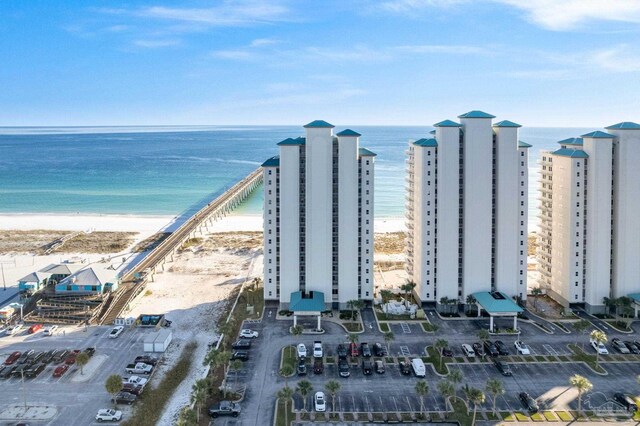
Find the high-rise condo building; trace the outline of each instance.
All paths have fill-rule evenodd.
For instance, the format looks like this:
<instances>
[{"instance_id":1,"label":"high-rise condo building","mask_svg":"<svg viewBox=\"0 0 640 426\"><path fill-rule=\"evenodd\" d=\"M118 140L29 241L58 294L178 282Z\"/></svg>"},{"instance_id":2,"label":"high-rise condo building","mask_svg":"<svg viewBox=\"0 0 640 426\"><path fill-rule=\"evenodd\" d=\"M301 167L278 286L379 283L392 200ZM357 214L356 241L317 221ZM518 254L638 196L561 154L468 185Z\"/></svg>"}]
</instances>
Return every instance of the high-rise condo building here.
<instances>
[{"instance_id":1,"label":"high-rise condo building","mask_svg":"<svg viewBox=\"0 0 640 426\"><path fill-rule=\"evenodd\" d=\"M491 124L494 116L480 111L472 111L459 116L460 123L448 120L437 123L430 137L409 142L407 165L407 272L410 280L416 284L415 295L422 303L439 302L444 298L455 303L466 303L468 296L478 292L501 292L509 298L525 300L527 287L528 149L530 145L518 140L518 124L508 121Z\"/></svg>"},{"instance_id":2,"label":"high-rise condo building","mask_svg":"<svg viewBox=\"0 0 640 426\"><path fill-rule=\"evenodd\" d=\"M306 136L286 139L279 143L280 155L269 159L263 164L264 184L264 300L278 300L282 309L289 309L293 303L300 304L301 299L317 299L322 294L325 309L337 308L344 309L351 300L373 300L374 180L375 153L359 146L360 134L348 129L333 135L334 126L321 119L305 125Z\"/></svg>"},{"instance_id":3,"label":"high-rise condo building","mask_svg":"<svg viewBox=\"0 0 640 426\"><path fill-rule=\"evenodd\" d=\"M540 192L541 206L537 256L540 275L539 285L564 306L577 305L595 313L604 312L604 298L631 297L640 291L640 223L638 216L640 206L640 125L624 121L606 128L608 132L596 131L581 136L560 141L560 148L554 152L542 151L540 157Z\"/></svg>"}]
</instances>

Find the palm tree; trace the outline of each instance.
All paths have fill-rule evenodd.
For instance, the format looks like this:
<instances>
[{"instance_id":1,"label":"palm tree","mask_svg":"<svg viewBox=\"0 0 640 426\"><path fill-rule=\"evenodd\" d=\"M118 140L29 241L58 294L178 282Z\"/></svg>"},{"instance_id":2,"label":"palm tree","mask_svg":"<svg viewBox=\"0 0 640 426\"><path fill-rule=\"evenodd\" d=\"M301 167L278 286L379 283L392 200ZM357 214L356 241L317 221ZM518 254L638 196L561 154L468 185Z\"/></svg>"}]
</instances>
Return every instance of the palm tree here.
<instances>
[{"instance_id":1,"label":"palm tree","mask_svg":"<svg viewBox=\"0 0 640 426\"><path fill-rule=\"evenodd\" d=\"M534 310L537 311L537 296L541 295L542 293L542 289L538 286L539 287L534 287L531 291L531 295L534 296Z\"/></svg>"},{"instance_id":2,"label":"palm tree","mask_svg":"<svg viewBox=\"0 0 640 426\"><path fill-rule=\"evenodd\" d=\"M222 344L223 348L227 348L228 344L231 339L234 328L234 324L231 320L230 321L222 324L218 326L218 332L221 336L222 340Z\"/></svg>"},{"instance_id":3,"label":"palm tree","mask_svg":"<svg viewBox=\"0 0 640 426\"><path fill-rule=\"evenodd\" d=\"M358 343L359 338L358 334L353 333L349 333L347 336L348 339L350 343Z\"/></svg>"},{"instance_id":4,"label":"palm tree","mask_svg":"<svg viewBox=\"0 0 640 426\"><path fill-rule=\"evenodd\" d=\"M477 336L483 343L488 340L489 340L490 336L490 334L488 330L484 329L480 329L477 334Z\"/></svg>"},{"instance_id":5,"label":"palm tree","mask_svg":"<svg viewBox=\"0 0 640 426\"><path fill-rule=\"evenodd\" d=\"M115 396L122 388L122 376L115 374L111 374L107 379L105 383L105 387L108 393L111 394L113 400L115 405Z\"/></svg>"},{"instance_id":6,"label":"palm tree","mask_svg":"<svg viewBox=\"0 0 640 426\"><path fill-rule=\"evenodd\" d=\"M467 383L461 389L462 393L464 396L466 402L467 408L467 415L469 414L470 404L470 400L472 392L474 388L470 387Z\"/></svg>"},{"instance_id":7,"label":"palm tree","mask_svg":"<svg viewBox=\"0 0 640 426\"><path fill-rule=\"evenodd\" d=\"M493 396L493 404L492 408L494 416L496 413L496 406L497 396L505 393L505 389L504 389L502 381L497 379L487 379L485 390Z\"/></svg>"},{"instance_id":8,"label":"palm tree","mask_svg":"<svg viewBox=\"0 0 640 426\"><path fill-rule=\"evenodd\" d=\"M485 395L480 389L472 388L469 399L473 403L474 409L473 417L472 422L472 426L475 425L477 410L478 405L483 404L485 401Z\"/></svg>"},{"instance_id":9,"label":"palm tree","mask_svg":"<svg viewBox=\"0 0 640 426\"><path fill-rule=\"evenodd\" d=\"M597 330L593 330L590 334L590 338L594 341L595 341L598 346L607 342L608 340L607 336L604 332ZM599 355L600 355L598 350L596 350L596 367L599 367Z\"/></svg>"},{"instance_id":10,"label":"palm tree","mask_svg":"<svg viewBox=\"0 0 640 426\"><path fill-rule=\"evenodd\" d=\"M382 303L385 304L389 302L393 297L393 292L387 289L385 289L380 291L380 295L382 300Z\"/></svg>"},{"instance_id":11,"label":"palm tree","mask_svg":"<svg viewBox=\"0 0 640 426\"><path fill-rule=\"evenodd\" d=\"M390 352L389 347L389 343L395 339L393 332L389 331L387 332L385 332L383 336L386 344L387 344L387 353L389 354Z\"/></svg>"},{"instance_id":12,"label":"palm tree","mask_svg":"<svg viewBox=\"0 0 640 426\"><path fill-rule=\"evenodd\" d=\"M454 398L457 399L457 394L455 386L460 383L461 383L463 379L463 375L461 370L459 369L452 369L449 374L447 378L454 386Z\"/></svg>"},{"instance_id":13,"label":"palm tree","mask_svg":"<svg viewBox=\"0 0 640 426\"><path fill-rule=\"evenodd\" d=\"M279 374L283 376L285 379L285 386L288 387L288 379L294 372L294 370L292 366L288 364L286 364L279 370Z\"/></svg>"},{"instance_id":14,"label":"palm tree","mask_svg":"<svg viewBox=\"0 0 640 426\"><path fill-rule=\"evenodd\" d=\"M296 337L299 336L303 333L303 328L301 325L297 325L291 328L291 334Z\"/></svg>"},{"instance_id":15,"label":"palm tree","mask_svg":"<svg viewBox=\"0 0 640 426\"><path fill-rule=\"evenodd\" d=\"M336 413L335 412L335 397L337 393L340 390L341 386L339 382L335 380L330 380L325 384L325 388L327 391L331 396L332 400L332 412Z\"/></svg>"},{"instance_id":16,"label":"palm tree","mask_svg":"<svg viewBox=\"0 0 640 426\"><path fill-rule=\"evenodd\" d=\"M449 302L450 299L448 297L444 296L445 297L441 297L440 301L440 305L443 306L448 306Z\"/></svg>"},{"instance_id":17,"label":"palm tree","mask_svg":"<svg viewBox=\"0 0 640 426\"><path fill-rule=\"evenodd\" d=\"M603 304L605 307L606 314L610 314L611 313L611 309L615 304L615 298L603 297Z\"/></svg>"},{"instance_id":18,"label":"palm tree","mask_svg":"<svg viewBox=\"0 0 640 426\"><path fill-rule=\"evenodd\" d=\"M630 326L633 319L633 316L635 312L634 308L630 306L623 306L621 310L621 313L622 317L626 319L626 329L630 330Z\"/></svg>"},{"instance_id":19,"label":"palm tree","mask_svg":"<svg viewBox=\"0 0 640 426\"><path fill-rule=\"evenodd\" d=\"M76 363L80 366L81 374L82 376L83 374L83 368L89 361L89 356L86 352L82 352L77 355L76 359Z\"/></svg>"},{"instance_id":20,"label":"palm tree","mask_svg":"<svg viewBox=\"0 0 640 426\"><path fill-rule=\"evenodd\" d=\"M438 390L443 397L445 401L445 409L449 398L455 393L455 390L453 384L449 381L445 379L445 380L440 381L437 385Z\"/></svg>"},{"instance_id":21,"label":"palm tree","mask_svg":"<svg viewBox=\"0 0 640 426\"><path fill-rule=\"evenodd\" d=\"M467 314L470 310L470 308L474 306L477 302L476 298L471 294L469 294L466 299L466 308Z\"/></svg>"},{"instance_id":22,"label":"palm tree","mask_svg":"<svg viewBox=\"0 0 640 426\"><path fill-rule=\"evenodd\" d=\"M296 391L301 395L303 402L303 410L306 411L306 409L307 395L312 391L313 387L311 382L307 380L302 380L297 383Z\"/></svg>"},{"instance_id":23,"label":"palm tree","mask_svg":"<svg viewBox=\"0 0 640 426\"><path fill-rule=\"evenodd\" d=\"M288 419L288 404L291 399L292 398L294 393L292 389L287 386L286 386L280 390L277 395L278 399L284 400L285 410L285 424L287 425L289 424Z\"/></svg>"},{"instance_id":24,"label":"palm tree","mask_svg":"<svg viewBox=\"0 0 640 426\"><path fill-rule=\"evenodd\" d=\"M438 354L439 360L439 367L441 370L442 366L443 357L442 354L442 349L448 347L448 341L444 339L437 339L434 344L434 348Z\"/></svg>"},{"instance_id":25,"label":"palm tree","mask_svg":"<svg viewBox=\"0 0 640 426\"><path fill-rule=\"evenodd\" d=\"M206 379L198 379L194 384L192 388L191 403L195 405L196 417L198 424L199 422L199 417L201 409L202 404L206 401L207 395L208 385Z\"/></svg>"},{"instance_id":26,"label":"palm tree","mask_svg":"<svg viewBox=\"0 0 640 426\"><path fill-rule=\"evenodd\" d=\"M586 378L580 375L575 375L570 377L569 381L572 387L576 388L578 392L578 412L581 412L581 400L583 393L588 392L593 388L592 383Z\"/></svg>"},{"instance_id":27,"label":"palm tree","mask_svg":"<svg viewBox=\"0 0 640 426\"><path fill-rule=\"evenodd\" d=\"M414 281L408 281L400 287L401 290L405 292L405 299L409 301L409 295L417 285Z\"/></svg>"},{"instance_id":28,"label":"palm tree","mask_svg":"<svg viewBox=\"0 0 640 426\"><path fill-rule=\"evenodd\" d=\"M573 327L578 334L581 335L591 326L590 322L584 319L581 319L573 324ZM581 345L582 350L584 351L584 339L580 339L582 344ZM577 343L576 341L576 345L577 347Z\"/></svg>"},{"instance_id":29,"label":"palm tree","mask_svg":"<svg viewBox=\"0 0 640 426\"><path fill-rule=\"evenodd\" d=\"M237 388L238 374L239 370L241 370L243 366L243 362L240 360L236 359L236 360L231 361L230 366L229 366L231 370L235 371L235 377L234 384Z\"/></svg>"},{"instance_id":30,"label":"palm tree","mask_svg":"<svg viewBox=\"0 0 640 426\"><path fill-rule=\"evenodd\" d=\"M415 387L415 391L418 396L419 396L420 400L420 406L421 414L424 418L425 414L425 408L424 399L427 395L429 391L429 386L428 386L426 381L424 380L420 380L416 383Z\"/></svg>"},{"instance_id":31,"label":"palm tree","mask_svg":"<svg viewBox=\"0 0 640 426\"><path fill-rule=\"evenodd\" d=\"M203 365L209 365L212 370L214 370L220 367L225 367L229 361L231 357L230 351L222 351L215 349L211 349L207 354L203 362ZM210 375L211 380L213 380L213 375ZM226 376L226 367L224 373Z\"/></svg>"},{"instance_id":32,"label":"palm tree","mask_svg":"<svg viewBox=\"0 0 640 426\"><path fill-rule=\"evenodd\" d=\"M356 300L350 300L346 302L347 307L351 310L351 320L354 320L355 312L355 306L358 301Z\"/></svg>"}]
</instances>

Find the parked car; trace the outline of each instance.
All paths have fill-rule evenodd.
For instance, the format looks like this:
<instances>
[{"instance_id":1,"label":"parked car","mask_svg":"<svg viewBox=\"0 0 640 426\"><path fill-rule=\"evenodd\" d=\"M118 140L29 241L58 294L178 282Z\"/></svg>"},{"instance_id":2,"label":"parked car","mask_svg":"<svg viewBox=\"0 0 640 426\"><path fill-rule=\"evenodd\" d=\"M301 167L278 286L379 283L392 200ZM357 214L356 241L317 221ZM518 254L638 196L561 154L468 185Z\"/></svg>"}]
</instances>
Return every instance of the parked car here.
<instances>
[{"instance_id":1,"label":"parked car","mask_svg":"<svg viewBox=\"0 0 640 426\"><path fill-rule=\"evenodd\" d=\"M152 356L146 355L141 355L143 356L138 356L134 359L134 363L139 363L141 362L150 365L155 366L158 362L158 358Z\"/></svg>"},{"instance_id":2,"label":"parked car","mask_svg":"<svg viewBox=\"0 0 640 426\"><path fill-rule=\"evenodd\" d=\"M108 421L120 421L122 417L122 412L118 410L110 409L100 409L96 415L95 419L99 422Z\"/></svg>"},{"instance_id":3,"label":"parked car","mask_svg":"<svg viewBox=\"0 0 640 426\"><path fill-rule=\"evenodd\" d=\"M377 373L380 374L384 374L385 372L385 368L384 364L381 360L377 360L374 362L376 374Z\"/></svg>"},{"instance_id":4,"label":"parked car","mask_svg":"<svg viewBox=\"0 0 640 426\"><path fill-rule=\"evenodd\" d=\"M413 358L411 361L411 365L413 370L416 377L420 377L422 378L426 377L426 367L422 359L420 358Z\"/></svg>"},{"instance_id":5,"label":"parked car","mask_svg":"<svg viewBox=\"0 0 640 426\"><path fill-rule=\"evenodd\" d=\"M399 364L399 368L402 375L410 375L411 373L411 367L409 362L405 359L404 360L400 360L398 364Z\"/></svg>"},{"instance_id":6,"label":"parked car","mask_svg":"<svg viewBox=\"0 0 640 426\"><path fill-rule=\"evenodd\" d=\"M340 343L337 347L337 354L339 359L346 359L347 355L347 350L345 346L341 344Z\"/></svg>"},{"instance_id":7,"label":"parked car","mask_svg":"<svg viewBox=\"0 0 640 426\"><path fill-rule=\"evenodd\" d=\"M139 374L143 374L147 375L151 374L152 370L153 370L153 366L143 363L131 363L133 364L129 364L124 368L127 373L136 375Z\"/></svg>"},{"instance_id":8,"label":"parked car","mask_svg":"<svg viewBox=\"0 0 640 426\"><path fill-rule=\"evenodd\" d=\"M322 392L316 392L315 395L314 399L315 411L318 412L322 412L326 411L326 403L325 394Z\"/></svg>"},{"instance_id":9,"label":"parked car","mask_svg":"<svg viewBox=\"0 0 640 426\"><path fill-rule=\"evenodd\" d=\"M314 374L322 374L324 370L323 360L321 359L315 359L314 362L313 370Z\"/></svg>"},{"instance_id":10,"label":"parked car","mask_svg":"<svg viewBox=\"0 0 640 426\"><path fill-rule=\"evenodd\" d=\"M69 365L67 364L63 364L55 368L53 373L53 377L61 377L68 371L69 367Z\"/></svg>"},{"instance_id":11,"label":"parked car","mask_svg":"<svg viewBox=\"0 0 640 426\"><path fill-rule=\"evenodd\" d=\"M42 362L46 364L52 362L55 356L58 352L59 351L54 349L47 352L46 352L41 361Z\"/></svg>"},{"instance_id":12,"label":"parked car","mask_svg":"<svg viewBox=\"0 0 640 426\"><path fill-rule=\"evenodd\" d=\"M509 353L507 346L502 341L498 340L496 341L495 342L495 347L497 348L499 355L507 356Z\"/></svg>"},{"instance_id":13,"label":"parked car","mask_svg":"<svg viewBox=\"0 0 640 426\"><path fill-rule=\"evenodd\" d=\"M64 360L65 363L71 365L75 364L77 355L81 352L79 349L77 349L68 353Z\"/></svg>"},{"instance_id":14,"label":"parked car","mask_svg":"<svg viewBox=\"0 0 640 426\"><path fill-rule=\"evenodd\" d=\"M359 351L358 346L357 344L352 342L349 346L349 355L352 357L358 357L359 355Z\"/></svg>"},{"instance_id":15,"label":"parked car","mask_svg":"<svg viewBox=\"0 0 640 426\"><path fill-rule=\"evenodd\" d=\"M18 351L15 351L8 356L4 362L5 365L11 365L15 363L21 357L22 353Z\"/></svg>"},{"instance_id":16,"label":"parked car","mask_svg":"<svg viewBox=\"0 0 640 426\"><path fill-rule=\"evenodd\" d=\"M490 356L495 357L499 356L499 352L497 348L494 343L488 340L484 342L484 348L486 352Z\"/></svg>"},{"instance_id":17,"label":"parked car","mask_svg":"<svg viewBox=\"0 0 640 426\"><path fill-rule=\"evenodd\" d=\"M38 351L36 352L35 352L27 358L26 363L30 365L32 365L40 362L46 353L42 351Z\"/></svg>"},{"instance_id":18,"label":"parked car","mask_svg":"<svg viewBox=\"0 0 640 426\"><path fill-rule=\"evenodd\" d=\"M321 341L314 341L313 350L313 357L316 358L322 358L323 356L323 349Z\"/></svg>"},{"instance_id":19,"label":"parked car","mask_svg":"<svg viewBox=\"0 0 640 426\"><path fill-rule=\"evenodd\" d=\"M472 344L472 347L476 355L480 357L484 357L486 354L481 343L480 343L477 342Z\"/></svg>"},{"instance_id":20,"label":"parked car","mask_svg":"<svg viewBox=\"0 0 640 426\"><path fill-rule=\"evenodd\" d=\"M307 352L306 347L303 343L301 343L297 345L297 353L299 358L303 358L307 356Z\"/></svg>"},{"instance_id":21,"label":"parked car","mask_svg":"<svg viewBox=\"0 0 640 426\"><path fill-rule=\"evenodd\" d=\"M444 347L446 348L442 348L442 350L441 355L445 357L453 357L453 351L448 347Z\"/></svg>"},{"instance_id":22,"label":"parked car","mask_svg":"<svg viewBox=\"0 0 640 426\"><path fill-rule=\"evenodd\" d=\"M236 360L247 361L249 358L249 352L247 351L241 350L239 351L234 351L231 356L230 360Z\"/></svg>"},{"instance_id":23,"label":"parked car","mask_svg":"<svg viewBox=\"0 0 640 426\"><path fill-rule=\"evenodd\" d=\"M475 354L474 350L471 345L467 344L462 344L461 347L463 353L466 357L471 358L475 358Z\"/></svg>"},{"instance_id":24,"label":"parked car","mask_svg":"<svg viewBox=\"0 0 640 426\"><path fill-rule=\"evenodd\" d=\"M298 376L306 375L307 374L307 370L306 363L304 358L299 358L297 366L297 372Z\"/></svg>"},{"instance_id":25,"label":"parked car","mask_svg":"<svg viewBox=\"0 0 640 426\"><path fill-rule=\"evenodd\" d=\"M524 392L520 392L522 393L519 393L519 398L526 409L531 413L536 413L539 411L539 407L535 399L531 397L528 393Z\"/></svg>"},{"instance_id":26,"label":"parked car","mask_svg":"<svg viewBox=\"0 0 640 426\"><path fill-rule=\"evenodd\" d=\"M35 350L30 350L25 352L18 358L19 359L15 362L18 364L24 364L31 355L35 353Z\"/></svg>"},{"instance_id":27,"label":"parked car","mask_svg":"<svg viewBox=\"0 0 640 426\"><path fill-rule=\"evenodd\" d=\"M21 323L19 323L8 327L5 332L6 335L17 335L24 327L25 326Z\"/></svg>"},{"instance_id":28,"label":"parked car","mask_svg":"<svg viewBox=\"0 0 640 426\"><path fill-rule=\"evenodd\" d=\"M84 350L84 352L90 357L92 357L95 353L96 349L93 347L89 347Z\"/></svg>"},{"instance_id":29,"label":"parked car","mask_svg":"<svg viewBox=\"0 0 640 426\"><path fill-rule=\"evenodd\" d=\"M115 326L110 332L108 337L111 338L117 338L124 330L124 326Z\"/></svg>"},{"instance_id":30,"label":"parked car","mask_svg":"<svg viewBox=\"0 0 640 426\"><path fill-rule=\"evenodd\" d=\"M123 391L119 391L115 396L116 397L112 397L112 401L114 404L118 404L122 403L130 405L134 403L136 401L137 397L137 396L131 393Z\"/></svg>"},{"instance_id":31,"label":"parked car","mask_svg":"<svg viewBox=\"0 0 640 426\"><path fill-rule=\"evenodd\" d=\"M618 403L620 404L627 409L627 411L634 413L638 410L637 404L635 403L634 399L627 395L619 392L618 392L614 394L614 400Z\"/></svg>"},{"instance_id":32,"label":"parked car","mask_svg":"<svg viewBox=\"0 0 640 426\"><path fill-rule=\"evenodd\" d=\"M7 379L11 377L13 372L17 367L16 365L8 365L10 366L6 366L1 372L0 370L0 378L3 379Z\"/></svg>"},{"instance_id":33,"label":"parked car","mask_svg":"<svg viewBox=\"0 0 640 426\"><path fill-rule=\"evenodd\" d=\"M368 375L372 374L373 370L373 363L369 360L363 360L362 363L363 374Z\"/></svg>"},{"instance_id":34,"label":"parked car","mask_svg":"<svg viewBox=\"0 0 640 426\"><path fill-rule=\"evenodd\" d=\"M640 341L637 341L637 340L633 342L634 346L639 350L640 350Z\"/></svg>"},{"instance_id":35,"label":"parked car","mask_svg":"<svg viewBox=\"0 0 640 426\"><path fill-rule=\"evenodd\" d=\"M640 349L631 341L625 341L623 342L630 352L634 354L640 354Z\"/></svg>"},{"instance_id":36,"label":"parked car","mask_svg":"<svg viewBox=\"0 0 640 426\"><path fill-rule=\"evenodd\" d=\"M25 370L24 373L25 377L31 378L35 378L36 377L45 370L46 366L46 364L42 363L36 363Z\"/></svg>"},{"instance_id":37,"label":"parked car","mask_svg":"<svg viewBox=\"0 0 640 426\"><path fill-rule=\"evenodd\" d=\"M144 387L147 383L148 379L139 376L133 375L131 376L123 379L123 385L129 383L127 384L139 385Z\"/></svg>"},{"instance_id":38,"label":"parked car","mask_svg":"<svg viewBox=\"0 0 640 426\"><path fill-rule=\"evenodd\" d=\"M246 350L250 349L252 344L251 340L245 339L239 339L232 344L232 349L237 349Z\"/></svg>"},{"instance_id":39,"label":"parked car","mask_svg":"<svg viewBox=\"0 0 640 426\"><path fill-rule=\"evenodd\" d=\"M57 332L58 328L58 326L56 325L52 325L45 328L44 327L43 334L45 336L52 336Z\"/></svg>"},{"instance_id":40,"label":"parked car","mask_svg":"<svg viewBox=\"0 0 640 426\"><path fill-rule=\"evenodd\" d=\"M504 376L512 376L512 372L508 364L499 360L495 359L493 360L494 364L500 373Z\"/></svg>"},{"instance_id":41,"label":"parked car","mask_svg":"<svg viewBox=\"0 0 640 426\"><path fill-rule=\"evenodd\" d=\"M52 361L57 364L60 363L69 355L70 351L65 349L66 350L61 350L59 351L53 356Z\"/></svg>"},{"instance_id":42,"label":"parked car","mask_svg":"<svg viewBox=\"0 0 640 426\"><path fill-rule=\"evenodd\" d=\"M609 353L604 343L598 343L596 340L590 339L590 343L594 350L600 354L605 354L605 355L609 354Z\"/></svg>"},{"instance_id":43,"label":"parked car","mask_svg":"<svg viewBox=\"0 0 640 426\"><path fill-rule=\"evenodd\" d=\"M361 353L363 357L371 357L372 355L371 349L370 348L367 342L363 342L360 346Z\"/></svg>"},{"instance_id":44,"label":"parked car","mask_svg":"<svg viewBox=\"0 0 640 426\"><path fill-rule=\"evenodd\" d=\"M22 377L22 376L26 370L30 368L30 365L25 363L26 364L20 364L15 367L12 372L12 376L15 377Z\"/></svg>"},{"instance_id":45,"label":"parked car","mask_svg":"<svg viewBox=\"0 0 640 426\"><path fill-rule=\"evenodd\" d=\"M386 349L385 348L381 343L377 342L375 344L374 342L373 348L374 356L378 357L382 357L387 355Z\"/></svg>"},{"instance_id":46,"label":"parked car","mask_svg":"<svg viewBox=\"0 0 640 426\"><path fill-rule=\"evenodd\" d=\"M347 361L343 359L340 359L338 365L339 375L342 377L349 377L350 375L350 370L349 365Z\"/></svg>"},{"instance_id":47,"label":"parked car","mask_svg":"<svg viewBox=\"0 0 640 426\"><path fill-rule=\"evenodd\" d=\"M138 396L143 393L144 387L144 386L132 384L126 383L128 384L123 384L121 391L122 392L126 392Z\"/></svg>"},{"instance_id":48,"label":"parked car","mask_svg":"<svg viewBox=\"0 0 640 426\"><path fill-rule=\"evenodd\" d=\"M37 323L39 324L34 324L29 327L27 333L30 334L34 334L41 330L43 328L43 324Z\"/></svg>"},{"instance_id":49,"label":"parked car","mask_svg":"<svg viewBox=\"0 0 640 426\"><path fill-rule=\"evenodd\" d=\"M623 354L629 354L630 352L629 350L623 342L618 338L613 338L611 342L613 347L619 352Z\"/></svg>"},{"instance_id":50,"label":"parked car","mask_svg":"<svg viewBox=\"0 0 640 426\"><path fill-rule=\"evenodd\" d=\"M518 340L514 342L514 345L518 353L522 355L530 355L530 351L529 347L523 342Z\"/></svg>"},{"instance_id":51,"label":"parked car","mask_svg":"<svg viewBox=\"0 0 640 426\"><path fill-rule=\"evenodd\" d=\"M221 402L210 407L208 410L209 415L214 418L225 415L230 415L236 418L241 412L241 408L239 403L228 401L221 401Z\"/></svg>"},{"instance_id":52,"label":"parked car","mask_svg":"<svg viewBox=\"0 0 640 426\"><path fill-rule=\"evenodd\" d=\"M259 335L260 334L256 331L255 331L248 329L242 329L239 334L239 337L242 338L246 338L250 339L257 338Z\"/></svg>"}]
</instances>

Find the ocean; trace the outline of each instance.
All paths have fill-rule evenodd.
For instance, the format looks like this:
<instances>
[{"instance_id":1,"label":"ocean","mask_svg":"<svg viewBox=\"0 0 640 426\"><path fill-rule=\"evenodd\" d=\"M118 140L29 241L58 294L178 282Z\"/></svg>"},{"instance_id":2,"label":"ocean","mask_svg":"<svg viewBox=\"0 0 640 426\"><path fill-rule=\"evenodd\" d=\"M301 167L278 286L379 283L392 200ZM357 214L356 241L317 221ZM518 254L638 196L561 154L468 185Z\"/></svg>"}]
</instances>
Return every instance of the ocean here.
<instances>
[{"instance_id":1,"label":"ocean","mask_svg":"<svg viewBox=\"0 0 640 426\"><path fill-rule=\"evenodd\" d=\"M135 127L58 127L0 128L0 213L71 213L153 215L177 215L194 211L256 168L266 159L278 153L276 143L286 138L304 135L302 126L187 126ZM430 126L337 126L336 131L349 127L362 134L361 145L377 153L375 184L375 215L379 218L402 217L404 213L405 156L408 140L429 137ZM539 150L555 149L558 140L582 134L595 129L561 128L521 128L520 139L533 145L530 150L529 209L529 229L534 230L538 221L537 176ZM262 214L262 191L256 191L237 211L246 214Z\"/></svg>"}]
</instances>

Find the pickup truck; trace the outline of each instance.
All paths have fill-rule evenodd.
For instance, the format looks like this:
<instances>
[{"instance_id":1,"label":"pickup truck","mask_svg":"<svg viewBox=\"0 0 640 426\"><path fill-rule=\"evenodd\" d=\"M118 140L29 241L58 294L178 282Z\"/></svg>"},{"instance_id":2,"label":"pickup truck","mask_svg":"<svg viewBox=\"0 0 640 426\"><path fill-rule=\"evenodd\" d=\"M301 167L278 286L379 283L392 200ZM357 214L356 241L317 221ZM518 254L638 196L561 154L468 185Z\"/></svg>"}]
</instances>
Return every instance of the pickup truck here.
<instances>
[{"instance_id":1,"label":"pickup truck","mask_svg":"<svg viewBox=\"0 0 640 426\"><path fill-rule=\"evenodd\" d=\"M209 415L214 418L223 415L230 415L236 418L240 414L241 410L240 404L228 401L221 401L221 402L210 407L208 410Z\"/></svg>"},{"instance_id":2,"label":"pickup truck","mask_svg":"<svg viewBox=\"0 0 640 426\"><path fill-rule=\"evenodd\" d=\"M123 379L123 384L128 384L144 386L148 381L148 379L133 375L131 376Z\"/></svg>"},{"instance_id":3,"label":"pickup truck","mask_svg":"<svg viewBox=\"0 0 640 426\"><path fill-rule=\"evenodd\" d=\"M151 373L153 369L153 366L143 363L131 363L133 364L129 364L125 367L125 371L130 374L147 374L147 375Z\"/></svg>"}]
</instances>

